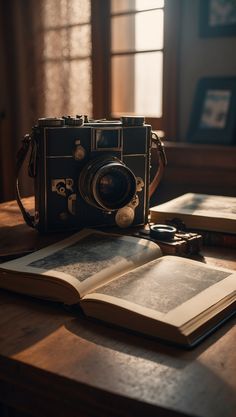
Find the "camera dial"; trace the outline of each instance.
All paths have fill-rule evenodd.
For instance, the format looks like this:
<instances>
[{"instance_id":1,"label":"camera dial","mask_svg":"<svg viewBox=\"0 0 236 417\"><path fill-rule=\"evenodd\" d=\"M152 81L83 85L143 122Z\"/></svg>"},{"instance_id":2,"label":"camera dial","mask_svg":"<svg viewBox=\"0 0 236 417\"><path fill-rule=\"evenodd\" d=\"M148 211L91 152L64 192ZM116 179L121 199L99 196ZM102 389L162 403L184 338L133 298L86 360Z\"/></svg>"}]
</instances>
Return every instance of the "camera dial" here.
<instances>
[{"instance_id":1,"label":"camera dial","mask_svg":"<svg viewBox=\"0 0 236 417\"><path fill-rule=\"evenodd\" d=\"M121 119L122 124L125 126L131 127L136 126L143 126L145 122L145 118L142 116L122 116Z\"/></svg>"},{"instance_id":2,"label":"camera dial","mask_svg":"<svg viewBox=\"0 0 236 417\"><path fill-rule=\"evenodd\" d=\"M110 211L117 210L129 204L136 194L136 178L130 169L122 162L118 158L109 156L111 157L99 158L89 162L83 169L79 178L79 188L82 198L91 205L103 210Z\"/></svg>"},{"instance_id":3,"label":"camera dial","mask_svg":"<svg viewBox=\"0 0 236 417\"><path fill-rule=\"evenodd\" d=\"M61 127L65 125L65 122L63 118L39 118L38 121L38 126L41 127Z\"/></svg>"},{"instance_id":4,"label":"camera dial","mask_svg":"<svg viewBox=\"0 0 236 417\"><path fill-rule=\"evenodd\" d=\"M134 211L131 207L127 206L118 210L115 217L116 224L120 227L123 228L129 227L133 222L135 216L135 212Z\"/></svg>"},{"instance_id":5,"label":"camera dial","mask_svg":"<svg viewBox=\"0 0 236 417\"><path fill-rule=\"evenodd\" d=\"M78 116L78 115L75 117L67 116L63 116L63 118L65 121L65 125L72 126L82 126L84 123L84 117L82 116Z\"/></svg>"}]
</instances>

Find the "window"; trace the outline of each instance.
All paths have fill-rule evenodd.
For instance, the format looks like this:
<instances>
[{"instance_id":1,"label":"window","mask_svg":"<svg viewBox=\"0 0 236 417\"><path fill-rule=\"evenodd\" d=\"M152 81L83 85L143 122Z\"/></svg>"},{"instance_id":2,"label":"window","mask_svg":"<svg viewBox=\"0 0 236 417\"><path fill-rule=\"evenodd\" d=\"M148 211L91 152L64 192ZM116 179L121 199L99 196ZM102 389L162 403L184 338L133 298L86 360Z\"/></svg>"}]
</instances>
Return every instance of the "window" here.
<instances>
[{"instance_id":1,"label":"window","mask_svg":"<svg viewBox=\"0 0 236 417\"><path fill-rule=\"evenodd\" d=\"M111 57L111 112L112 116L119 116L124 113L129 115L138 114L146 115L146 117L159 119L162 117L163 109L162 84L163 86L163 52L164 0L133 0L129 1L111 0Z\"/></svg>"},{"instance_id":2,"label":"window","mask_svg":"<svg viewBox=\"0 0 236 417\"><path fill-rule=\"evenodd\" d=\"M41 0L41 26L39 32L41 40L41 48L39 52L40 84L44 86L41 96L41 115L50 116L59 116L65 114L87 114L96 118L115 118L123 114L139 114L144 115L153 128L165 131L170 136L176 136L176 95L177 75L176 66L178 50L177 45L179 6L179 1L160 0Z\"/></svg>"},{"instance_id":3,"label":"window","mask_svg":"<svg viewBox=\"0 0 236 417\"><path fill-rule=\"evenodd\" d=\"M60 116L64 114L92 114L92 71L91 64L92 60L91 23L91 5L89 0L41 0L41 20L42 24L40 31L42 50L40 58L41 76L44 94L42 106L44 116Z\"/></svg>"}]
</instances>

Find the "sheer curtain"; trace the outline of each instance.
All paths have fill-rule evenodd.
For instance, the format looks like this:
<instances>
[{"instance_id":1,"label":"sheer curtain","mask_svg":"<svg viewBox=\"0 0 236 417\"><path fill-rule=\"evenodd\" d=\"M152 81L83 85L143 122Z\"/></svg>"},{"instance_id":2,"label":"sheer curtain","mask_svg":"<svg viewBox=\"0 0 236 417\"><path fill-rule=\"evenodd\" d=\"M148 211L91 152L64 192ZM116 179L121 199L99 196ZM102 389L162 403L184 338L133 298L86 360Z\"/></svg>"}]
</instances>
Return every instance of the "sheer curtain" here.
<instances>
[{"instance_id":1,"label":"sheer curtain","mask_svg":"<svg viewBox=\"0 0 236 417\"><path fill-rule=\"evenodd\" d=\"M20 141L24 134L29 132L39 117L52 116L59 116L65 114L87 114L92 115L92 81L91 56L92 52L91 37L91 0L0 0L0 88L1 92L0 97L0 124L0 201L5 201L14 198L15 170L16 153L20 145ZM33 193L33 187L32 180L28 178L26 167L21 175L21 189L22 195L29 195Z\"/></svg>"},{"instance_id":2,"label":"sheer curtain","mask_svg":"<svg viewBox=\"0 0 236 417\"><path fill-rule=\"evenodd\" d=\"M36 38L41 48L38 55L38 66L42 72L41 77L44 95L43 100L44 107L42 112L47 116L60 116L64 114L92 114L92 71L91 66L92 54L91 31L91 5L89 0L41 0L40 19L41 24L38 28Z\"/></svg>"}]
</instances>

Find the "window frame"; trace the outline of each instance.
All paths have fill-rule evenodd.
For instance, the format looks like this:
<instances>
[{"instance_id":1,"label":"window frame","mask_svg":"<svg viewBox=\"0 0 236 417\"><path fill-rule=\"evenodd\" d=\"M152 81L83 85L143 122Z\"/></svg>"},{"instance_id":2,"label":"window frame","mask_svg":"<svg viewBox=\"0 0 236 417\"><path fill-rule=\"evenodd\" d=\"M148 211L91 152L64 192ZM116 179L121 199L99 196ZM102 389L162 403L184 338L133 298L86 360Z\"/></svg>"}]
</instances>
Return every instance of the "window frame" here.
<instances>
[{"instance_id":1,"label":"window frame","mask_svg":"<svg viewBox=\"0 0 236 417\"><path fill-rule=\"evenodd\" d=\"M153 129L163 131L166 138L175 139L178 135L178 116L177 112L178 106L178 71L180 24L181 12L181 4L180 0L165 0L164 13L164 34L163 57L163 115L159 118L146 118L146 122L151 124ZM93 96L93 116L96 118L111 118L111 58L111 7L110 0L103 0L102 5L100 0L92 0L91 5L92 33L92 74Z\"/></svg>"}]
</instances>

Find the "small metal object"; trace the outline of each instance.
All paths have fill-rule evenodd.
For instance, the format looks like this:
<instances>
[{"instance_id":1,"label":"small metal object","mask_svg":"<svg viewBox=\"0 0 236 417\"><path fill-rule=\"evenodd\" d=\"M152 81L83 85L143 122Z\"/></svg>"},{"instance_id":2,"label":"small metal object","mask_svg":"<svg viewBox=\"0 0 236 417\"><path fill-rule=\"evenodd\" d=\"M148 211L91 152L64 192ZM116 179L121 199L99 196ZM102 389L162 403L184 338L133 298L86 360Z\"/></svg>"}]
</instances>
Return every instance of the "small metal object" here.
<instances>
[{"instance_id":1,"label":"small metal object","mask_svg":"<svg viewBox=\"0 0 236 417\"><path fill-rule=\"evenodd\" d=\"M177 230L175 227L163 224L156 224L150 226L150 237L156 239L166 241L171 241L174 237Z\"/></svg>"},{"instance_id":2,"label":"small metal object","mask_svg":"<svg viewBox=\"0 0 236 417\"><path fill-rule=\"evenodd\" d=\"M136 182L137 192L141 192L144 186L144 180L140 177L136 177Z\"/></svg>"},{"instance_id":3,"label":"small metal object","mask_svg":"<svg viewBox=\"0 0 236 417\"><path fill-rule=\"evenodd\" d=\"M75 143L75 148L73 152L74 159L78 160L79 161L83 160L84 159L86 155L86 151L84 147L80 144L80 140L77 140Z\"/></svg>"},{"instance_id":4,"label":"small metal object","mask_svg":"<svg viewBox=\"0 0 236 417\"><path fill-rule=\"evenodd\" d=\"M82 126L84 123L84 117L79 115L75 116L77 117L65 116L63 116L63 118L65 121L65 125L72 126Z\"/></svg>"},{"instance_id":5,"label":"small metal object","mask_svg":"<svg viewBox=\"0 0 236 417\"><path fill-rule=\"evenodd\" d=\"M127 206L124 207L119 209L116 214L115 219L116 223L119 227L124 228L129 227L132 223L134 219L135 212L134 211L131 207Z\"/></svg>"}]
</instances>

